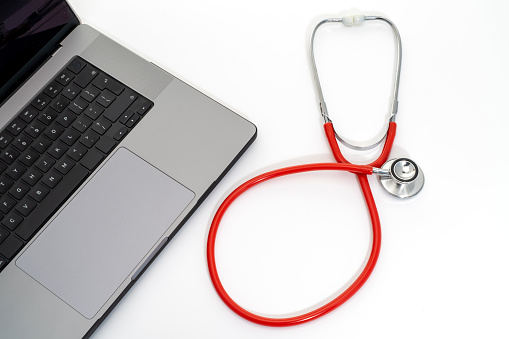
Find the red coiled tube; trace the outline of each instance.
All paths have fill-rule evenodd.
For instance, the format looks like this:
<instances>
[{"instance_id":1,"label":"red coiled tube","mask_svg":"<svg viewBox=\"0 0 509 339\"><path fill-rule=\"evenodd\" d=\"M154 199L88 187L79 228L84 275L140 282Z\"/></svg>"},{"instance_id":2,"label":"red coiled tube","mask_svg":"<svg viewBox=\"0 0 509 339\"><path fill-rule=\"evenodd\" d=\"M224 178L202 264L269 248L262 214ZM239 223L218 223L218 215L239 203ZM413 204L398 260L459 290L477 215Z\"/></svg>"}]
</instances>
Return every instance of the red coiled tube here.
<instances>
[{"instance_id":1,"label":"red coiled tube","mask_svg":"<svg viewBox=\"0 0 509 339\"><path fill-rule=\"evenodd\" d=\"M250 321L261 325L277 327L292 326L311 321L328 313L340 306L356 293L368 279L374 268L378 259L381 245L381 231L380 222L376 206L370 188L367 175L373 173L373 167L379 167L386 162L394 141L396 129L396 123L390 122L384 147L378 159L369 165L354 165L349 163L341 153L335 137L332 123L326 123L324 127L327 138L337 163L325 163L309 164L284 168L264 173L249 180L237 188L226 198L217 211L210 227L207 244L207 257L208 267L212 282L220 297L227 306L240 316ZM227 294L219 278L215 261L215 240L220 222L229 206L243 193L254 186L268 180L292 174L320 170L337 170L353 172L357 175L369 212L372 223L373 237L372 247L368 261L362 272L352 284L340 295L328 303L314 310L298 316L283 318L271 318L257 315L242 308Z\"/></svg>"}]
</instances>

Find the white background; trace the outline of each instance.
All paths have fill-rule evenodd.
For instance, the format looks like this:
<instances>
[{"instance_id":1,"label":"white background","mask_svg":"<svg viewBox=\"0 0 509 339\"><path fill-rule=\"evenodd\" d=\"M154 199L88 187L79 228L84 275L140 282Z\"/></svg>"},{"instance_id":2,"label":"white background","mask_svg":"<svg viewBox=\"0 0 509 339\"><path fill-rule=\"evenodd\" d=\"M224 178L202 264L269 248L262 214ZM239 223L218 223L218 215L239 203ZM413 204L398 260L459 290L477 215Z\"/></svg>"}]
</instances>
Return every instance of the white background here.
<instances>
[{"instance_id":1,"label":"white background","mask_svg":"<svg viewBox=\"0 0 509 339\"><path fill-rule=\"evenodd\" d=\"M509 21L505 20L509 4L506 0L464 1L301 1L109 0L74 0L70 1L84 23L88 23L257 124L258 139L97 331L93 338L475 338L508 338L509 234L507 211L509 186L507 179L509 111ZM392 157L409 156L425 171L426 184L419 196L403 201L388 196L373 178L369 178L382 222L382 248L378 264L366 285L343 306L317 321L291 328L269 328L251 324L230 311L218 298L207 272L205 248L209 225L220 202L240 183L267 170L294 164L333 161L324 136L310 69L308 41L313 27L320 19L358 12L384 14L399 27L403 43L403 60L399 101L398 130ZM358 275L369 253L371 234L366 208L354 177L347 173L318 173L298 175L261 185L236 202L226 216L217 238L217 265L225 287L239 304L257 313L277 316L298 314L335 297ZM383 132L388 112L393 67L394 44L390 28L381 22L349 29L332 25L319 30L316 44L318 65L331 116L339 133L352 140L369 141ZM376 156L375 151L361 154L345 151L351 161L367 163Z\"/></svg>"}]
</instances>

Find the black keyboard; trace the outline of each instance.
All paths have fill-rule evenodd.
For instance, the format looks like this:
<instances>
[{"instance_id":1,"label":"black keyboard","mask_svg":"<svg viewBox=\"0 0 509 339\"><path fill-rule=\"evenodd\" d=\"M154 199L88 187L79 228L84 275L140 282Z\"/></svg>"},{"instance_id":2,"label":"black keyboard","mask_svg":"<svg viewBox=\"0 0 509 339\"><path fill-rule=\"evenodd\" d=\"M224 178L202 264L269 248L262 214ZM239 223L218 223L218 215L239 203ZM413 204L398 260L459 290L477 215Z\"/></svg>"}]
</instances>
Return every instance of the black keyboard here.
<instances>
[{"instance_id":1,"label":"black keyboard","mask_svg":"<svg viewBox=\"0 0 509 339\"><path fill-rule=\"evenodd\" d=\"M0 272L7 265L68 198L144 116L153 105L151 101L79 57L74 57L36 96L0 133Z\"/></svg>"}]
</instances>

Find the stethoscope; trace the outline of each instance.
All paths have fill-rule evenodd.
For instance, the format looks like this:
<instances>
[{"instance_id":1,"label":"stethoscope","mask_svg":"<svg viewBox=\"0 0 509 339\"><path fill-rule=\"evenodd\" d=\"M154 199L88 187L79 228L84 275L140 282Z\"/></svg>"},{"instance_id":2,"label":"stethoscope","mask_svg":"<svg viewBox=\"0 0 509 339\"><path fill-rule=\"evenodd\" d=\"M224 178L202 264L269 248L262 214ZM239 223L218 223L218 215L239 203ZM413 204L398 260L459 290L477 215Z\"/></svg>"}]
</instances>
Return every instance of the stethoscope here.
<instances>
[{"instance_id":1,"label":"stethoscope","mask_svg":"<svg viewBox=\"0 0 509 339\"><path fill-rule=\"evenodd\" d=\"M242 184L229 195L219 207L212 222L209 232L207 246L207 255L208 267L212 282L221 299L225 302L227 306L240 316L250 321L261 325L279 327L296 325L311 321L330 312L340 306L356 293L368 279L374 268L378 259L381 243L381 231L380 222L377 210L369 184L367 175L376 174L381 185L391 195L400 198L408 198L420 192L424 184L424 176L422 171L414 161L406 158L388 159L394 141L396 130L396 124L395 120L398 107L398 93L401 63L401 38L395 25L389 19L379 16L354 15L341 18L325 19L317 24L312 32L310 51L316 89L318 94L320 111L325 123L324 127L326 136L332 152L337 163L319 163L302 165L283 168L259 175ZM279 318L272 318L258 315L246 310L236 303L226 292L219 278L215 261L215 240L220 222L229 206L243 193L257 184L279 177L297 173L326 170L339 170L354 173L357 177L367 205L372 224L373 238L371 252L365 267L357 278L344 292L328 303L314 310L298 316ZM319 27L327 23L342 23L348 26L358 25L371 20L379 20L391 25L397 44L395 81L393 90L391 114L386 135L380 140L370 146L361 146L348 142L335 131L327 110L318 75L313 49L315 34ZM351 164L342 154L337 141L338 140L348 147L358 150L370 149L381 143L385 137L385 142L380 156L369 165L359 165Z\"/></svg>"}]
</instances>

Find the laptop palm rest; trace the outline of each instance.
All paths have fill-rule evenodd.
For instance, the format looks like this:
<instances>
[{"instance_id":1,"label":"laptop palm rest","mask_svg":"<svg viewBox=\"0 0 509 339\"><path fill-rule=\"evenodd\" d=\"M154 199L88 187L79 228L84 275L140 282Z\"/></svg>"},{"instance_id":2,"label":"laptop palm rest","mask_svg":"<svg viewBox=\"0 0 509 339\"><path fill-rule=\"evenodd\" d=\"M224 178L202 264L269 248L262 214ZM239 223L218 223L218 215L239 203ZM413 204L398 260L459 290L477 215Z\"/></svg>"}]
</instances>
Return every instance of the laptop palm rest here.
<instances>
[{"instance_id":1,"label":"laptop palm rest","mask_svg":"<svg viewBox=\"0 0 509 339\"><path fill-rule=\"evenodd\" d=\"M124 148L120 148L56 217L42 233L16 261L17 266L85 317L91 319L126 279L133 274L136 267L156 244L163 234L178 217L194 197L194 193L134 154Z\"/></svg>"}]
</instances>

